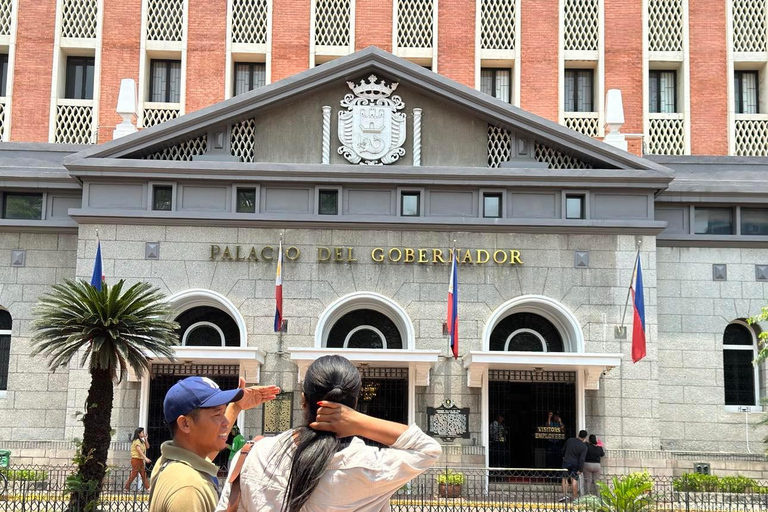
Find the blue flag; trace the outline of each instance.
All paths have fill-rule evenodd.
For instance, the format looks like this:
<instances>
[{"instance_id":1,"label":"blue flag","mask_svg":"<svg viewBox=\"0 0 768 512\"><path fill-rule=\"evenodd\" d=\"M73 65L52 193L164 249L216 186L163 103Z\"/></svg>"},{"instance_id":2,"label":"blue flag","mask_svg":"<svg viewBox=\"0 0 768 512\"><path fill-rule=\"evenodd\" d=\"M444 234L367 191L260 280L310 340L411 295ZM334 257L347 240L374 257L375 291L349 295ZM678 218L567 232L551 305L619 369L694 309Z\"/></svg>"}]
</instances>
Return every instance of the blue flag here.
<instances>
[{"instance_id":1,"label":"blue flag","mask_svg":"<svg viewBox=\"0 0 768 512\"><path fill-rule=\"evenodd\" d=\"M101 249L100 241L99 239L97 247L97 251L91 281L91 285L98 290L101 291L104 278L103 269L103 265Z\"/></svg>"}]
</instances>

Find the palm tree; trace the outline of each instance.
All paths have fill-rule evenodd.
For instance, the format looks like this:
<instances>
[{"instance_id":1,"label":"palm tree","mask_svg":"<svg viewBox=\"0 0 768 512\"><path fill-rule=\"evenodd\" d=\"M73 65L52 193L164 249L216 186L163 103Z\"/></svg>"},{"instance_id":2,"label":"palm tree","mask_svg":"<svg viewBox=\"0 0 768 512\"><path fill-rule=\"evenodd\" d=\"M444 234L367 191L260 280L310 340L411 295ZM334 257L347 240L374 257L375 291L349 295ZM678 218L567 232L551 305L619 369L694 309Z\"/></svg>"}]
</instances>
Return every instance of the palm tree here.
<instances>
[{"instance_id":1,"label":"palm tree","mask_svg":"<svg viewBox=\"0 0 768 512\"><path fill-rule=\"evenodd\" d=\"M91 379L83 419L84 433L82 442L75 457L78 472L68 480L71 511L92 511L101 493L111 435L110 421L113 404L113 385L124 377L129 367L140 376L149 368L148 353L173 359L172 346L178 342L177 323L166 320L171 312L160 291L148 283L140 282L123 291L124 279L111 286L103 284L101 290L84 281L67 280L62 284L53 286L53 290L41 298L35 311L37 318L33 323L32 355L41 354L47 358L51 371L66 365L80 353L80 366L89 368Z\"/></svg>"}]
</instances>

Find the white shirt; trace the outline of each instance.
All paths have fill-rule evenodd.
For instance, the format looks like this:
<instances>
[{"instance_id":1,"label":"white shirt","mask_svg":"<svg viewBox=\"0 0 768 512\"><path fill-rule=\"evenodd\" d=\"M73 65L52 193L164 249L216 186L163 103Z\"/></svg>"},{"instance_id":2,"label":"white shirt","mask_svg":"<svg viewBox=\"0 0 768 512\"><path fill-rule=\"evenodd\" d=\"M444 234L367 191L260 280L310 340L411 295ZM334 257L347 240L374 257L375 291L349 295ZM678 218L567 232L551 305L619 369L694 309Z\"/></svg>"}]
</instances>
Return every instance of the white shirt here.
<instances>
[{"instance_id":1,"label":"white shirt","mask_svg":"<svg viewBox=\"0 0 768 512\"><path fill-rule=\"evenodd\" d=\"M396 441L391 447L382 449L366 445L360 438L353 438L350 445L336 453L331 459L318 485L303 508L301 512L343 512L347 511L374 512L390 511L389 500L392 494L409 481L434 465L441 454L441 448L438 442L421 431L417 425L411 425ZM237 512L280 512L288 479L292 454L281 457L272 453L275 446L285 441L293 432L289 431L275 437L262 439L256 443L244 463L240 476L241 496ZM227 483L224 488L216 512L223 512L227 508L231 484ZM232 463L232 469L236 464L236 458Z\"/></svg>"}]
</instances>

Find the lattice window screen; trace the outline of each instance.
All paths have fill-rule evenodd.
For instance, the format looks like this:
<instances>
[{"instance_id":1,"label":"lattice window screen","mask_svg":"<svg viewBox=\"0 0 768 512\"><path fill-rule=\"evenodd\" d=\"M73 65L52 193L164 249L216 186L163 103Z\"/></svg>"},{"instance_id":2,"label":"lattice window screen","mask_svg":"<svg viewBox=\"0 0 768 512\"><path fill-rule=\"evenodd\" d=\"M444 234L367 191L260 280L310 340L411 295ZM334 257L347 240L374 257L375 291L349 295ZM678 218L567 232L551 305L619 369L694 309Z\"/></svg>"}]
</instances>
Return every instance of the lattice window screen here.
<instances>
[{"instance_id":1,"label":"lattice window screen","mask_svg":"<svg viewBox=\"0 0 768 512\"><path fill-rule=\"evenodd\" d=\"M496 168L500 166L502 162L509 161L511 156L511 143L512 137L510 132L503 128L488 124L488 166L492 168ZM537 142L535 143L534 156L535 160L541 162L545 162L553 169L590 169L592 166L575 157L566 154Z\"/></svg>"},{"instance_id":2,"label":"lattice window screen","mask_svg":"<svg viewBox=\"0 0 768 512\"><path fill-rule=\"evenodd\" d=\"M147 0L147 41L182 41L184 27L183 26L184 14L183 10L184 0Z\"/></svg>"},{"instance_id":3,"label":"lattice window screen","mask_svg":"<svg viewBox=\"0 0 768 512\"><path fill-rule=\"evenodd\" d=\"M75 144L89 144L94 142L93 131L93 107L88 105L58 105L56 115L56 126L54 136L54 143Z\"/></svg>"},{"instance_id":4,"label":"lattice window screen","mask_svg":"<svg viewBox=\"0 0 768 512\"><path fill-rule=\"evenodd\" d=\"M232 7L232 43L263 44L267 44L267 39L269 12L267 0L233 0Z\"/></svg>"},{"instance_id":5,"label":"lattice window screen","mask_svg":"<svg viewBox=\"0 0 768 512\"><path fill-rule=\"evenodd\" d=\"M584 116L566 116L564 120L567 127L590 137L597 137L599 133L599 120L597 115L588 117Z\"/></svg>"},{"instance_id":6,"label":"lattice window screen","mask_svg":"<svg viewBox=\"0 0 768 512\"><path fill-rule=\"evenodd\" d=\"M557 150L546 146L537 142L534 149L534 157L536 161L548 163L550 169L591 169L592 166L575 157L568 155Z\"/></svg>"},{"instance_id":7,"label":"lattice window screen","mask_svg":"<svg viewBox=\"0 0 768 512\"><path fill-rule=\"evenodd\" d=\"M5 121L5 103L0 103L0 139L1 141L4 135Z\"/></svg>"},{"instance_id":8,"label":"lattice window screen","mask_svg":"<svg viewBox=\"0 0 768 512\"><path fill-rule=\"evenodd\" d=\"M680 118L658 118L649 120L649 133L647 149L648 154L673 155L681 155L685 153L685 126L684 119Z\"/></svg>"},{"instance_id":9,"label":"lattice window screen","mask_svg":"<svg viewBox=\"0 0 768 512\"><path fill-rule=\"evenodd\" d=\"M147 128L177 118L180 114L179 109L171 109L145 108L142 123L142 127Z\"/></svg>"},{"instance_id":10,"label":"lattice window screen","mask_svg":"<svg viewBox=\"0 0 768 512\"><path fill-rule=\"evenodd\" d=\"M13 11L13 4L12 0L0 0L0 35L10 35Z\"/></svg>"},{"instance_id":11,"label":"lattice window screen","mask_svg":"<svg viewBox=\"0 0 768 512\"><path fill-rule=\"evenodd\" d=\"M766 4L765 0L733 0L733 50L737 52L762 52L766 51Z\"/></svg>"},{"instance_id":12,"label":"lattice window screen","mask_svg":"<svg viewBox=\"0 0 768 512\"><path fill-rule=\"evenodd\" d=\"M98 0L63 0L61 37L80 38L97 38L98 9Z\"/></svg>"},{"instance_id":13,"label":"lattice window screen","mask_svg":"<svg viewBox=\"0 0 768 512\"><path fill-rule=\"evenodd\" d=\"M397 0L397 45L401 48L433 48L433 11L434 5L433 0Z\"/></svg>"},{"instance_id":14,"label":"lattice window screen","mask_svg":"<svg viewBox=\"0 0 768 512\"><path fill-rule=\"evenodd\" d=\"M482 0L481 9L481 49L515 50L515 18L516 0Z\"/></svg>"},{"instance_id":15,"label":"lattice window screen","mask_svg":"<svg viewBox=\"0 0 768 512\"><path fill-rule=\"evenodd\" d=\"M565 0L564 5L564 50L598 50L599 30L599 0Z\"/></svg>"},{"instance_id":16,"label":"lattice window screen","mask_svg":"<svg viewBox=\"0 0 768 512\"><path fill-rule=\"evenodd\" d=\"M207 135L205 134L163 149L154 153L144 156L143 159L154 160L162 160L191 161L193 156L205 154L207 147Z\"/></svg>"},{"instance_id":17,"label":"lattice window screen","mask_svg":"<svg viewBox=\"0 0 768 512\"><path fill-rule=\"evenodd\" d=\"M764 120L737 120L735 122L735 154L742 156L768 156L768 121Z\"/></svg>"},{"instance_id":18,"label":"lattice window screen","mask_svg":"<svg viewBox=\"0 0 768 512\"><path fill-rule=\"evenodd\" d=\"M649 51L683 51L683 5L682 0L648 0L648 27Z\"/></svg>"},{"instance_id":19,"label":"lattice window screen","mask_svg":"<svg viewBox=\"0 0 768 512\"><path fill-rule=\"evenodd\" d=\"M316 0L315 29L315 45L340 46L349 46L350 34L350 24L351 0Z\"/></svg>"},{"instance_id":20,"label":"lattice window screen","mask_svg":"<svg viewBox=\"0 0 768 512\"><path fill-rule=\"evenodd\" d=\"M231 154L239 158L244 162L253 162L255 150L255 132L256 124L255 119L248 119L232 125L231 138Z\"/></svg>"}]
</instances>

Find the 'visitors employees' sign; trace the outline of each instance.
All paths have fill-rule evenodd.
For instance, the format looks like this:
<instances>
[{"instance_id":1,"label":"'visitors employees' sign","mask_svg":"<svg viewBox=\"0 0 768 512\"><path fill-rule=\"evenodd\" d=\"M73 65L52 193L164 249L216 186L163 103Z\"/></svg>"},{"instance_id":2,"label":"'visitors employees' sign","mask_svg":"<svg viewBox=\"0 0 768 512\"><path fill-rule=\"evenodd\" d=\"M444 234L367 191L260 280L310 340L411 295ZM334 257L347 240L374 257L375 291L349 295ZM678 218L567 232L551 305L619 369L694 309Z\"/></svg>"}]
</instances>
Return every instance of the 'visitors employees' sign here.
<instances>
[{"instance_id":1,"label":"'visitors employees' sign","mask_svg":"<svg viewBox=\"0 0 768 512\"><path fill-rule=\"evenodd\" d=\"M554 427L540 426L536 428L535 439L560 440L565 440L565 434L561 427Z\"/></svg>"}]
</instances>

